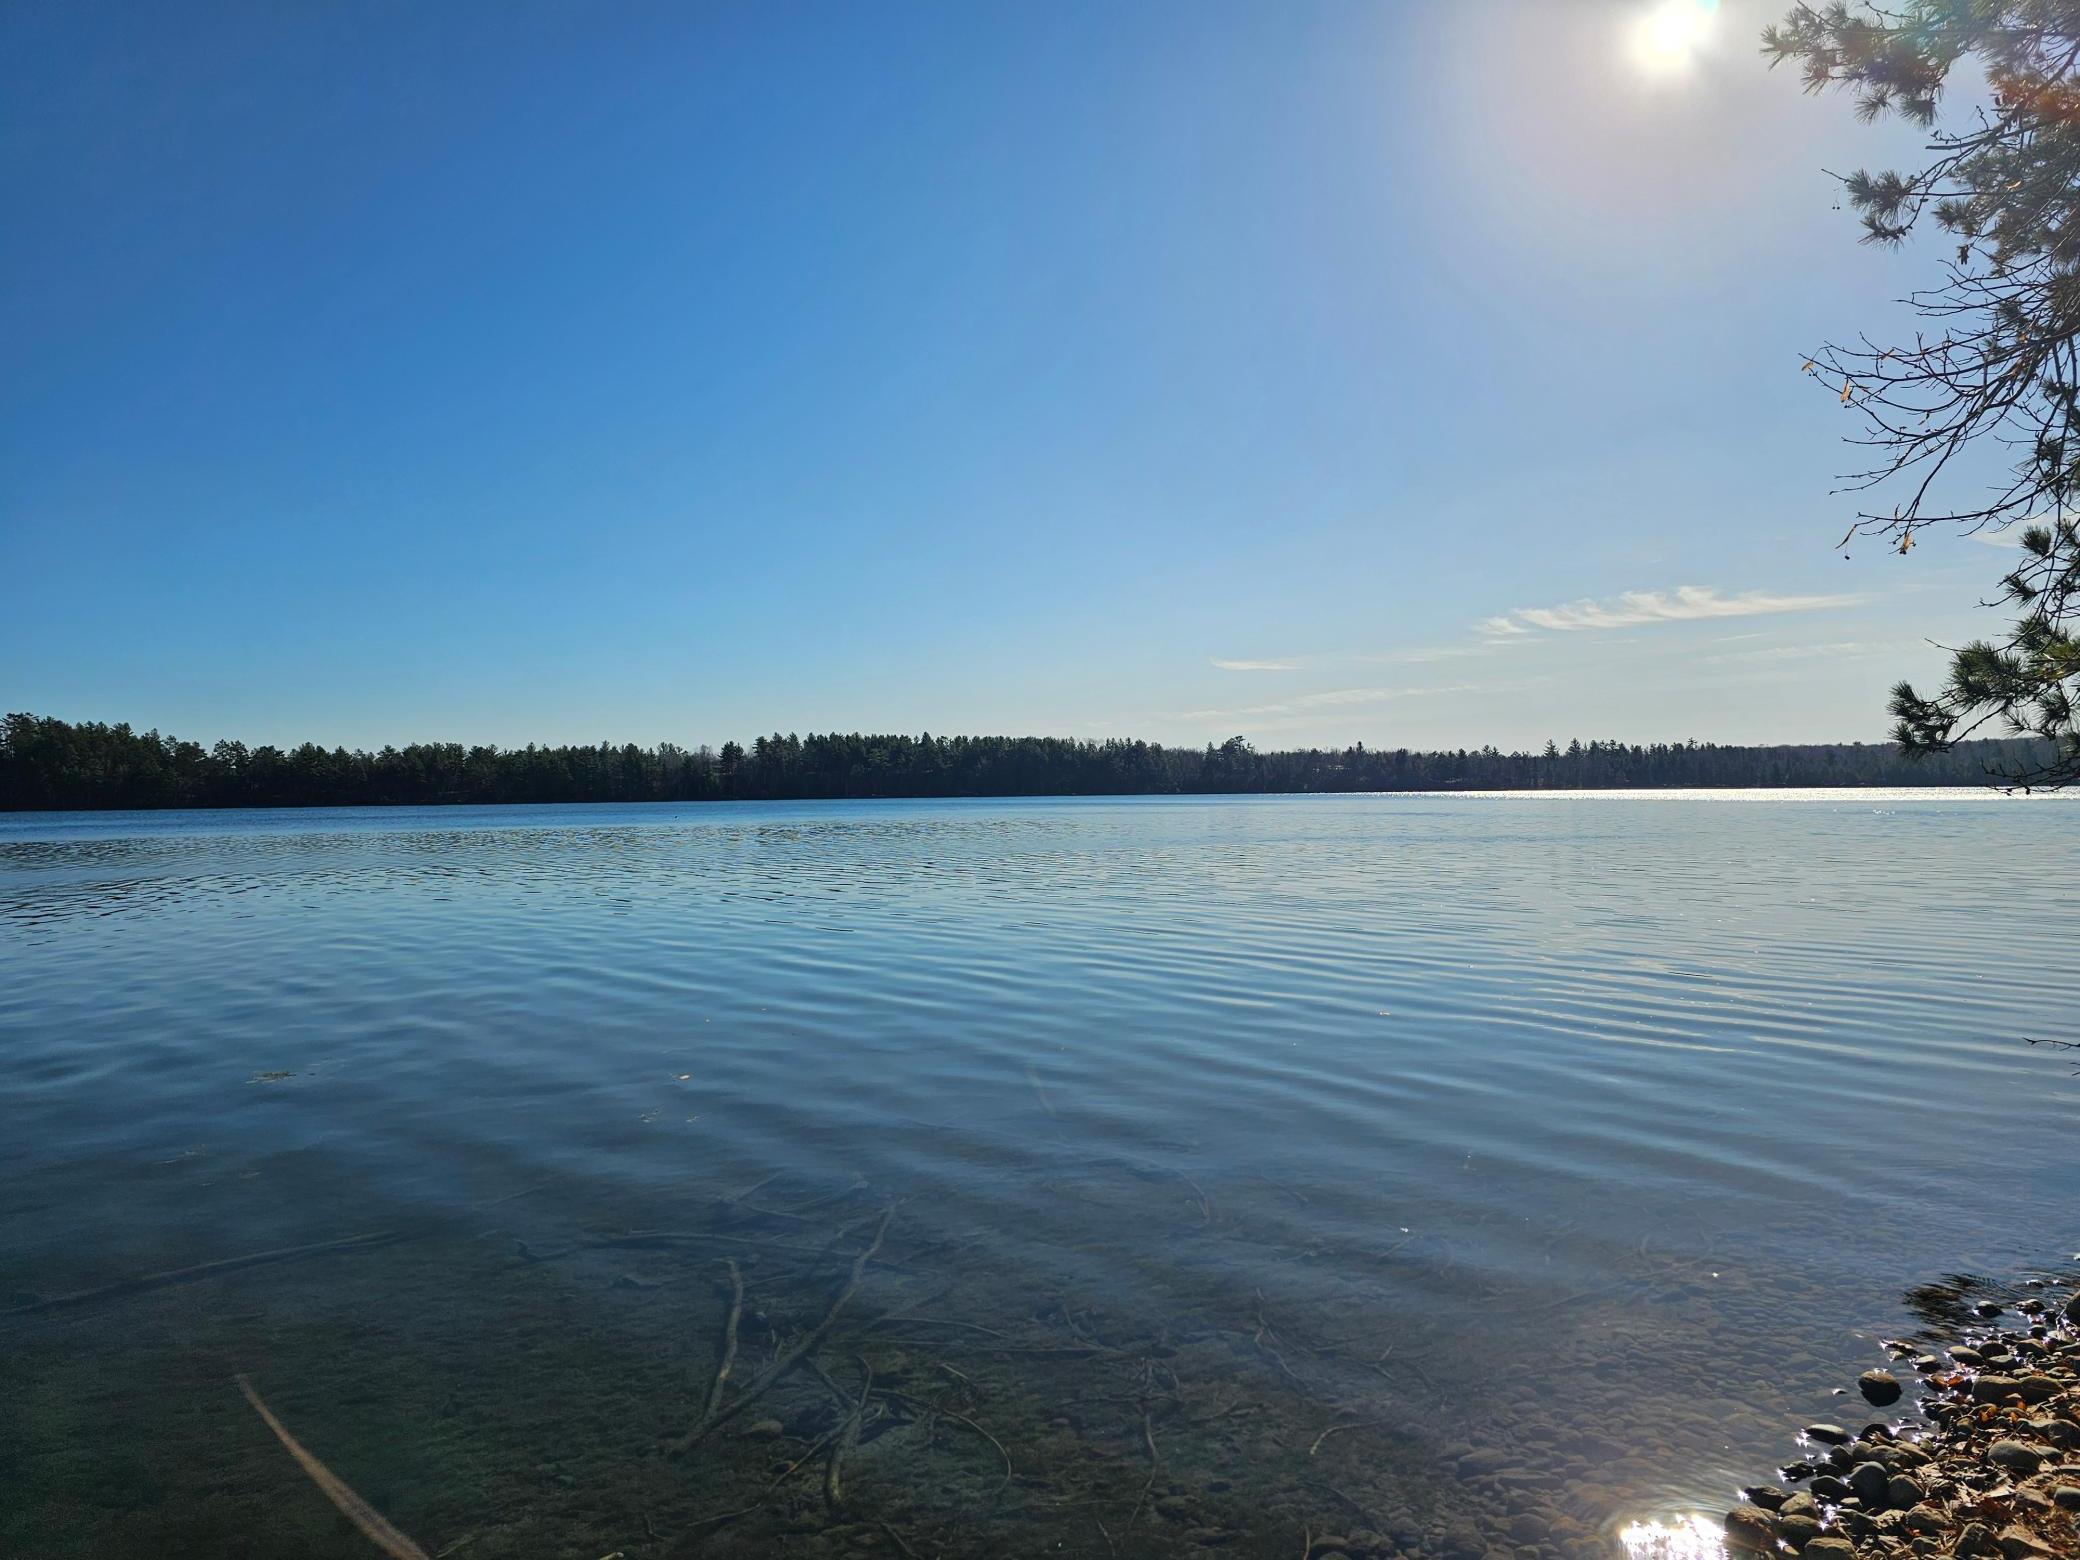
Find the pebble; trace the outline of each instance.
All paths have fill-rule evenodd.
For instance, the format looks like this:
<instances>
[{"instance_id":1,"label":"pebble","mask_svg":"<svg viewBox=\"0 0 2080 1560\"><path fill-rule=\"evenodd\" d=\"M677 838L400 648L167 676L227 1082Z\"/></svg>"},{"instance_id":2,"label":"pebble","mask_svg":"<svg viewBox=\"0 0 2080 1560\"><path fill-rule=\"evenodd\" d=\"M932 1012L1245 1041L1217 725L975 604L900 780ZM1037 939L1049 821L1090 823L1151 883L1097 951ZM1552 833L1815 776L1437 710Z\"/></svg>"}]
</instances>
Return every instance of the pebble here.
<instances>
[{"instance_id":1,"label":"pebble","mask_svg":"<svg viewBox=\"0 0 2080 1560\"><path fill-rule=\"evenodd\" d=\"M1874 1369L1863 1373L1858 1379L1857 1385L1863 1397L1873 1405L1884 1406L1895 1403L1903 1393L1899 1381L1888 1371Z\"/></svg>"},{"instance_id":2,"label":"pebble","mask_svg":"<svg viewBox=\"0 0 2080 1560\"><path fill-rule=\"evenodd\" d=\"M1987 1452L1987 1459L2009 1472L2027 1475L2035 1472L2043 1459L2038 1451L2025 1443L2011 1439L2003 1439L1994 1442Z\"/></svg>"},{"instance_id":3,"label":"pebble","mask_svg":"<svg viewBox=\"0 0 2080 1560\"><path fill-rule=\"evenodd\" d=\"M2054 1552L2038 1536L2020 1525L2011 1525L2000 1533L1995 1541L2001 1552L2011 1560L2027 1560L2031 1556L2049 1555Z\"/></svg>"},{"instance_id":4,"label":"pebble","mask_svg":"<svg viewBox=\"0 0 2080 1560\"><path fill-rule=\"evenodd\" d=\"M1823 1536L1810 1540L1802 1552L1809 1560L1855 1560L1855 1550L1847 1539L1833 1536Z\"/></svg>"},{"instance_id":5,"label":"pebble","mask_svg":"<svg viewBox=\"0 0 2080 1560\"><path fill-rule=\"evenodd\" d=\"M1836 1445L1845 1444L1852 1439L1850 1433L1839 1425L1823 1422L1806 1426L1802 1433L1808 1439Z\"/></svg>"},{"instance_id":6,"label":"pebble","mask_svg":"<svg viewBox=\"0 0 2080 1560\"><path fill-rule=\"evenodd\" d=\"M1975 1401L1983 1403L1999 1403L2015 1393L2018 1384L2014 1378L1995 1374L1984 1374L1975 1378L1971 1385L1972 1395Z\"/></svg>"},{"instance_id":7,"label":"pebble","mask_svg":"<svg viewBox=\"0 0 2080 1560\"><path fill-rule=\"evenodd\" d=\"M1795 1550L1801 1550L1812 1540L1822 1534L1822 1526L1815 1518L1800 1516L1780 1518L1777 1524L1779 1536Z\"/></svg>"},{"instance_id":8,"label":"pebble","mask_svg":"<svg viewBox=\"0 0 2080 1560\"><path fill-rule=\"evenodd\" d=\"M1881 1463L1865 1462L1856 1466L1848 1477L1849 1486L1868 1509L1881 1509L1885 1502L1890 1475Z\"/></svg>"},{"instance_id":9,"label":"pebble","mask_svg":"<svg viewBox=\"0 0 2080 1560\"><path fill-rule=\"evenodd\" d=\"M1481 1560L1487 1551L1487 1545L1478 1528L1470 1522L1460 1521L1452 1524L1443 1535L1442 1546L1445 1554L1455 1560Z\"/></svg>"},{"instance_id":10,"label":"pebble","mask_svg":"<svg viewBox=\"0 0 2080 1560\"><path fill-rule=\"evenodd\" d=\"M2080 1511L2080 1486L2070 1485L2063 1485L2055 1488L2052 1493L2052 1498L2055 1504L2066 1510Z\"/></svg>"},{"instance_id":11,"label":"pebble","mask_svg":"<svg viewBox=\"0 0 2080 1560\"><path fill-rule=\"evenodd\" d=\"M1496 1472L1510 1465L1514 1459L1508 1453L1493 1449L1469 1451L1458 1459L1458 1470L1463 1475L1476 1475Z\"/></svg>"}]
</instances>

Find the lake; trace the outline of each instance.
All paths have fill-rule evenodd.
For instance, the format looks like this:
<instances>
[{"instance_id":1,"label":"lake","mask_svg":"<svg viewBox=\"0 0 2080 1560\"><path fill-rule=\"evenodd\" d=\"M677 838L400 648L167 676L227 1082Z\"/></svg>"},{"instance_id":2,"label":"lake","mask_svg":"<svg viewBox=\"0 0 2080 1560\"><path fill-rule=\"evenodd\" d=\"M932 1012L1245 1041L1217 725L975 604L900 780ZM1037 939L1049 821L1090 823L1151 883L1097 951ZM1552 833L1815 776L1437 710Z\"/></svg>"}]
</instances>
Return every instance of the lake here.
<instances>
[{"instance_id":1,"label":"lake","mask_svg":"<svg viewBox=\"0 0 2080 1560\"><path fill-rule=\"evenodd\" d=\"M1943 1275L2047 1272L2080 1239L2080 1078L2030 1037L2071 1037L2080 865L2071 803L1948 792L1088 800L0 816L0 1552L15 1557L374 1555L237 1389L242 1374L291 1436L427 1553L462 1557L728 1555L1294 1555L1329 1534L1359 1554L1531 1560L1610 1553L1623 1523L1726 1504L1789 1455L1800 1423L1872 1414L1833 1395L1917 1323L1902 1294Z\"/></svg>"}]
</instances>

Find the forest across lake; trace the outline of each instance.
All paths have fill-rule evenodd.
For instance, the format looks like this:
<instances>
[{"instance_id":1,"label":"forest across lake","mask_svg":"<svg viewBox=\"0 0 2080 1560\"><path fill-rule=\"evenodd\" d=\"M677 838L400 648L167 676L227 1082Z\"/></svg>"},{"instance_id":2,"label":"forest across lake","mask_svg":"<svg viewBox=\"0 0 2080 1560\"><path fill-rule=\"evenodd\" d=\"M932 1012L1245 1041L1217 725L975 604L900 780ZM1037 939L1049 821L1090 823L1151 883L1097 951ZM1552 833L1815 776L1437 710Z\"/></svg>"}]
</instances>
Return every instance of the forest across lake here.
<instances>
[{"instance_id":1,"label":"forest across lake","mask_svg":"<svg viewBox=\"0 0 2080 1560\"><path fill-rule=\"evenodd\" d=\"M1532 752L1478 748L1425 752L1364 746L1260 752L1242 735L1201 748L1123 739L834 733L760 736L748 747L614 744L510 747L436 742L365 750L309 743L287 748L221 740L209 746L121 723L79 722L17 712L0 723L0 810L706 801L1109 795L1269 794L1402 791L1981 786L2034 770L2049 746L2033 739L1964 742L1944 753L1908 756L1889 744L1837 743L1748 746L1693 742L1630 744L1617 740L1550 742Z\"/></svg>"}]
</instances>

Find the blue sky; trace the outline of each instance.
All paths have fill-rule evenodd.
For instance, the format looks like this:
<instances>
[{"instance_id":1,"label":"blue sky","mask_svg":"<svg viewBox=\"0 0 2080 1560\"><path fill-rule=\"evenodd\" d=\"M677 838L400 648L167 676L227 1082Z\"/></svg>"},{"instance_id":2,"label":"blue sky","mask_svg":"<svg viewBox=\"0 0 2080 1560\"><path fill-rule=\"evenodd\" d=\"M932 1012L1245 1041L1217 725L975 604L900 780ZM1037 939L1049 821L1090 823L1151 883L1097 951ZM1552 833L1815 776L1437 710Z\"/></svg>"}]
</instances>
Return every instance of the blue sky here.
<instances>
[{"instance_id":1,"label":"blue sky","mask_svg":"<svg viewBox=\"0 0 2080 1560\"><path fill-rule=\"evenodd\" d=\"M1778 6L1723 4L1688 62L1649 69L1634 50L1644 4L541 5L86 4L0 9L0 704L254 741L709 740L830 727L1504 748L1557 739L1875 740L1892 680L1940 674L1939 641L1985 631L1998 550L1932 536L1905 558L1836 547L1854 505L1829 493L1851 422L1797 368L1827 335L1897 333L1930 254L1863 249L1827 175L1912 143L1764 69L1752 40Z\"/></svg>"}]
</instances>

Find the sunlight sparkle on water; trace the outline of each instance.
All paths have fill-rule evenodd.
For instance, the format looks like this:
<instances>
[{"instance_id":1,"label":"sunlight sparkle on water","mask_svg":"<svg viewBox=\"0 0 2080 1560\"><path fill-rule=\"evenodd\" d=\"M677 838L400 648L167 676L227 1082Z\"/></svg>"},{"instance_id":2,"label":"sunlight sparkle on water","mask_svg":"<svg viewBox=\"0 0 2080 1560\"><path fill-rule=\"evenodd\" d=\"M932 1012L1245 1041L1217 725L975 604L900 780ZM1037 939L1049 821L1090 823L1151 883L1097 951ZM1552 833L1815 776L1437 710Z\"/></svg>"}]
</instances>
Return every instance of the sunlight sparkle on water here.
<instances>
[{"instance_id":1,"label":"sunlight sparkle on water","mask_svg":"<svg viewBox=\"0 0 2080 1560\"><path fill-rule=\"evenodd\" d=\"M1642 71L1651 76L1665 78L1683 74L1693 63L1698 53L1710 42L1715 29L1718 0L1661 0L1634 20L1631 31L1631 54Z\"/></svg>"},{"instance_id":2,"label":"sunlight sparkle on water","mask_svg":"<svg viewBox=\"0 0 2080 1560\"><path fill-rule=\"evenodd\" d=\"M1726 1550L1720 1531L1703 1518L1693 1515L1664 1521L1636 1522L1621 1530L1619 1537L1629 1560L1724 1560Z\"/></svg>"}]
</instances>

